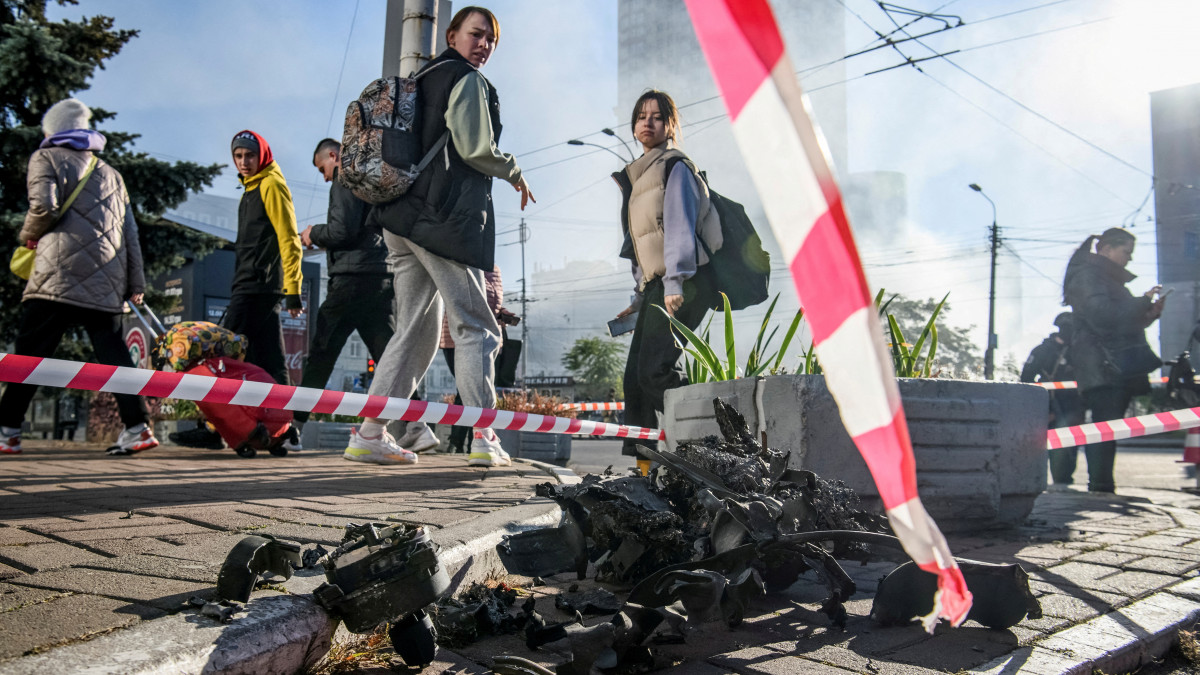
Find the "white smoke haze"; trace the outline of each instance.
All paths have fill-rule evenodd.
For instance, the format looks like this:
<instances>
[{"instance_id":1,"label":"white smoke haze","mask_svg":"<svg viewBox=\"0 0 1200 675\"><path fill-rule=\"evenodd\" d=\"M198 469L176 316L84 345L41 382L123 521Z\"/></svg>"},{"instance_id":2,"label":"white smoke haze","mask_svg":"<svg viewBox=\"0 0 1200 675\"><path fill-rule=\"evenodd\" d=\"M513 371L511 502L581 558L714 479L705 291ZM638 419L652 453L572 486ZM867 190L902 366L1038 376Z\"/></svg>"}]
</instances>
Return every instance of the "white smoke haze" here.
<instances>
[{"instance_id":1,"label":"white smoke haze","mask_svg":"<svg viewBox=\"0 0 1200 675\"><path fill-rule=\"evenodd\" d=\"M921 39L969 74L940 58L869 75L905 60L895 49L883 49L803 74L802 83L814 93L817 109L843 110L820 121L834 139L845 130L836 170L848 194L859 180L901 180L904 192L886 208L849 205L870 282L917 299L950 294L952 324L970 326L982 353L987 325L989 204L966 185L977 182L994 202L1006 244L997 273L998 366L1010 352L1019 362L1053 327L1066 260L1081 239L1127 219L1147 195L1151 170L1149 92L1200 81L1200 3L1183 0L909 0L910 8L960 16L966 24ZM327 189L311 166L311 150L323 136L338 136L345 105L380 71L385 3L379 0L164 3L147 0L93 0L84 6L49 7L52 17L108 14L118 26L142 31L79 96L90 104L120 113L107 127L143 133L137 148L168 158L227 163L229 138L240 128L251 127L267 137L293 189L299 217L306 223L323 221ZM500 45L484 72L500 91L504 126L501 149L516 153L540 202L525 212L532 236L525 249L530 299L530 332L544 340L531 346L529 373L559 374L561 350L576 337L603 332L604 323L627 303L631 281L619 259L618 193L607 175L621 166L606 150L565 145L573 137L626 153L618 141L599 132L608 126L628 141L628 113L618 100L618 2L497 0L488 4L503 25ZM718 100L685 107L685 148L708 173L716 190L749 205L756 202ZM835 11L843 23L785 28L795 61L819 47L791 36L806 30L840 44L839 55L856 51L895 27L874 1L805 0L808 6ZM497 183L498 255L512 306L522 261L514 227L520 217L514 191ZM1135 293L1156 283L1152 197L1136 220ZM713 95L711 78L704 73L686 82L664 84L682 106ZM774 248L780 321L798 305ZM748 345L766 307L740 312L738 340ZM1012 102L989 85L1135 167L1126 166ZM564 268L576 279L536 286L534 271ZM228 170L211 191L237 198L236 177ZM914 41L898 47L913 60L933 55ZM802 9L791 0L774 1L782 21ZM907 28L916 34L941 26L925 18ZM770 228L753 206L751 214L766 240ZM611 267L599 277L591 260ZM357 6L352 41L346 38Z\"/></svg>"}]
</instances>

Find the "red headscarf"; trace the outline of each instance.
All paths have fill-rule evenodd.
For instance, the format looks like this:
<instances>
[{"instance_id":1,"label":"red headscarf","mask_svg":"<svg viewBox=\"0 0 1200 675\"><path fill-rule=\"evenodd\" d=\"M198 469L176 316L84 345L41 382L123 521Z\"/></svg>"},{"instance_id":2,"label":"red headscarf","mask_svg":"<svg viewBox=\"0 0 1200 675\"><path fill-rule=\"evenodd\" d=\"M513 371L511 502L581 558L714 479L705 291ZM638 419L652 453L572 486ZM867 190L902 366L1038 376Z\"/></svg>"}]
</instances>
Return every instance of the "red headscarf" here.
<instances>
[{"instance_id":1,"label":"red headscarf","mask_svg":"<svg viewBox=\"0 0 1200 675\"><path fill-rule=\"evenodd\" d=\"M239 132L235 135L231 144L231 150L233 142L250 137L258 145L259 163L259 171L261 171L273 162L273 157L270 147L264 138L255 132L247 129Z\"/></svg>"}]
</instances>

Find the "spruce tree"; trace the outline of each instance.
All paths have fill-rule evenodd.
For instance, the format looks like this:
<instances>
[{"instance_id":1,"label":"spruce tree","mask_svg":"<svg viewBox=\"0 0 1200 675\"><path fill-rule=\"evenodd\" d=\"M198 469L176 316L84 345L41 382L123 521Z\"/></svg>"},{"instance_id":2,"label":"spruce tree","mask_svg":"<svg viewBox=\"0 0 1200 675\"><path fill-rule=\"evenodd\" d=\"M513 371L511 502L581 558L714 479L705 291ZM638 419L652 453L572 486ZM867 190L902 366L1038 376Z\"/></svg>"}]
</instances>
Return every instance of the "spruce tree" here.
<instances>
[{"instance_id":1,"label":"spruce tree","mask_svg":"<svg viewBox=\"0 0 1200 675\"><path fill-rule=\"evenodd\" d=\"M40 128L42 114L54 103L88 89L90 77L139 33L135 30L115 30L112 17L96 16L75 21L50 21L46 14L47 0L0 0L0 88L0 261L10 260L28 204L25 180L28 160L44 136ZM199 192L221 172L222 165L201 165L191 162L164 162L132 149L139 135L108 128L116 113L93 107L93 125L108 138L107 148L98 155L123 175L137 219L147 280L184 264L184 254L205 255L221 245L221 240L178 225L157 223L163 212L183 202L190 192ZM24 283L6 270L0 273L0 345L10 344L15 337ZM60 345L58 356L76 359L86 357L91 350L76 336ZM162 298L150 287L147 294L152 303ZM76 4L75 0L58 0L60 5Z\"/></svg>"}]
</instances>

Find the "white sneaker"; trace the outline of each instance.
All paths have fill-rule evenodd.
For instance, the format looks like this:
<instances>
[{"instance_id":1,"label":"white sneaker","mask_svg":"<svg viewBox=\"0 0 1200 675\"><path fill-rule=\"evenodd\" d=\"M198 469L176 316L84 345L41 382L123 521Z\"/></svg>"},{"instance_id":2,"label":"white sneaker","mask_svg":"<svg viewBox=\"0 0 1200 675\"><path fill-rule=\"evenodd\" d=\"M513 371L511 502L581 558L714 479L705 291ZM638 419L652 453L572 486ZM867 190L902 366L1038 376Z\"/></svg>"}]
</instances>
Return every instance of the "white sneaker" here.
<instances>
[{"instance_id":1,"label":"white sneaker","mask_svg":"<svg viewBox=\"0 0 1200 675\"><path fill-rule=\"evenodd\" d=\"M107 449L107 455L132 455L158 446L159 442L154 436L152 431L148 425L142 424L135 430L128 428L123 430L119 436L116 444Z\"/></svg>"},{"instance_id":2,"label":"white sneaker","mask_svg":"<svg viewBox=\"0 0 1200 675\"><path fill-rule=\"evenodd\" d=\"M21 433L19 428L15 429L3 428L0 432L0 454L19 454L22 452L21 441Z\"/></svg>"},{"instance_id":3,"label":"white sneaker","mask_svg":"<svg viewBox=\"0 0 1200 675\"><path fill-rule=\"evenodd\" d=\"M387 431L383 430L378 438L368 438L359 434L357 428L351 430L350 440L343 456L345 460L382 464L417 464L418 458L416 454L401 447Z\"/></svg>"},{"instance_id":4,"label":"white sneaker","mask_svg":"<svg viewBox=\"0 0 1200 675\"><path fill-rule=\"evenodd\" d=\"M280 447L289 452L301 451L303 448L301 441L300 429L295 426L291 426L288 431L283 434L282 438L284 439Z\"/></svg>"},{"instance_id":5,"label":"white sneaker","mask_svg":"<svg viewBox=\"0 0 1200 675\"><path fill-rule=\"evenodd\" d=\"M426 423L418 422L410 422L404 435L397 440L398 444L414 453L421 453L435 448L441 443Z\"/></svg>"},{"instance_id":6,"label":"white sneaker","mask_svg":"<svg viewBox=\"0 0 1200 675\"><path fill-rule=\"evenodd\" d=\"M494 431L488 428L474 430L474 438L468 460L468 465L475 466L506 466L512 464L511 458L508 453L504 451Z\"/></svg>"}]
</instances>

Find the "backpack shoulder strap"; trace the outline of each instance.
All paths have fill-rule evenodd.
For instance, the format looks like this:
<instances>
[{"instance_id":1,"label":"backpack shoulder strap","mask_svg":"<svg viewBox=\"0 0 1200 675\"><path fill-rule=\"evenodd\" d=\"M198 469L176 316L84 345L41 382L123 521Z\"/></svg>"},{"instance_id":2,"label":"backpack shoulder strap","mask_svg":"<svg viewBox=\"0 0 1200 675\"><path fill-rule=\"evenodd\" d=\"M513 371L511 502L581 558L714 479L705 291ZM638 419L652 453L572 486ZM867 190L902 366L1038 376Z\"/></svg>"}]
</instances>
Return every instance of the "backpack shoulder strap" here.
<instances>
[{"instance_id":1,"label":"backpack shoulder strap","mask_svg":"<svg viewBox=\"0 0 1200 675\"><path fill-rule=\"evenodd\" d=\"M683 162L692 170L693 175L707 187L707 178L705 172L699 171L695 169L694 165L689 162L685 156L677 155L666 159L664 163L663 185L662 188L665 191L670 176L673 170L678 163ZM713 252L702 236L697 228L695 239L703 249L706 256L711 260ZM699 259L699 250L696 251L697 263ZM710 201L712 198L712 192L709 188Z\"/></svg>"},{"instance_id":2,"label":"backpack shoulder strap","mask_svg":"<svg viewBox=\"0 0 1200 675\"><path fill-rule=\"evenodd\" d=\"M424 171L436 156L441 152L448 142L449 136L449 129L447 129L441 135L426 154L422 158L415 168L417 174Z\"/></svg>"},{"instance_id":3,"label":"backpack shoulder strap","mask_svg":"<svg viewBox=\"0 0 1200 675\"><path fill-rule=\"evenodd\" d=\"M90 178L99 162L97 156L93 154L85 171L80 178L76 186L64 203L60 207L59 214L55 222L63 218L75 201Z\"/></svg>"}]
</instances>

